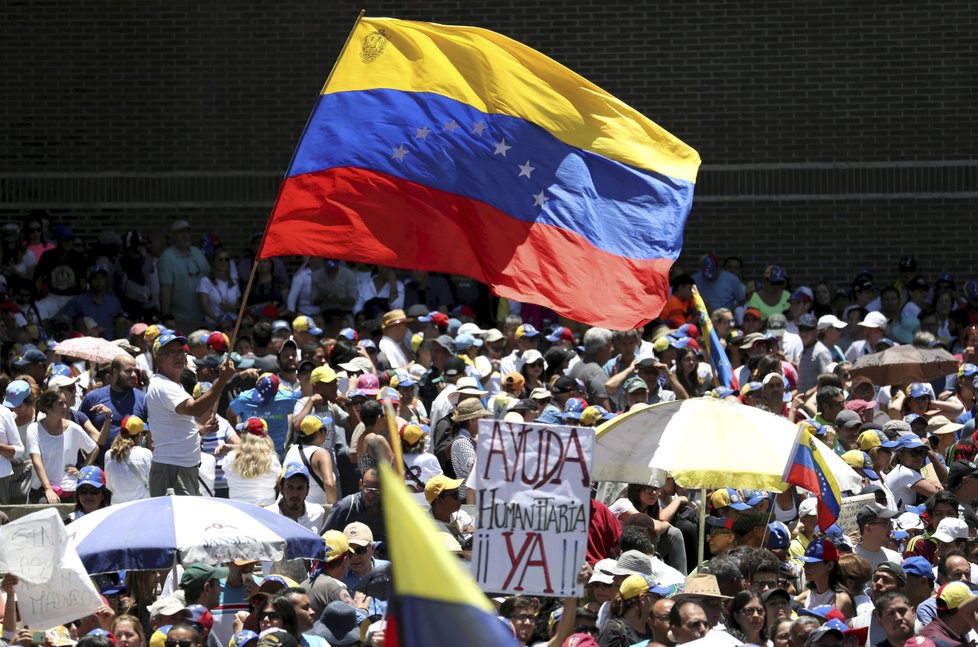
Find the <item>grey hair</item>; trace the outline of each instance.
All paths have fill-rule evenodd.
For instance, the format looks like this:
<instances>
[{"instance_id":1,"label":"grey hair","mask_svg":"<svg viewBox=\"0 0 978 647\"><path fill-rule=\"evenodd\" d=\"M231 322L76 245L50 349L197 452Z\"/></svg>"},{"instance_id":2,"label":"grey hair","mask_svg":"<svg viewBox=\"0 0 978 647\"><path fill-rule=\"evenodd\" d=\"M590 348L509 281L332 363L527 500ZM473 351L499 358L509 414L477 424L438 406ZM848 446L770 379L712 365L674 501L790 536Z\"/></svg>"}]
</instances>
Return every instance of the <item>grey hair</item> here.
<instances>
[{"instance_id":1,"label":"grey hair","mask_svg":"<svg viewBox=\"0 0 978 647\"><path fill-rule=\"evenodd\" d=\"M523 322L522 318L518 315L514 314L508 314L505 318L503 323L504 327L513 325L518 326L522 324Z\"/></svg>"},{"instance_id":2,"label":"grey hair","mask_svg":"<svg viewBox=\"0 0 978 647\"><path fill-rule=\"evenodd\" d=\"M585 354L592 354L612 341L613 337L613 333L609 329L598 327L594 327L586 331L583 338L583 342L585 349Z\"/></svg>"}]
</instances>

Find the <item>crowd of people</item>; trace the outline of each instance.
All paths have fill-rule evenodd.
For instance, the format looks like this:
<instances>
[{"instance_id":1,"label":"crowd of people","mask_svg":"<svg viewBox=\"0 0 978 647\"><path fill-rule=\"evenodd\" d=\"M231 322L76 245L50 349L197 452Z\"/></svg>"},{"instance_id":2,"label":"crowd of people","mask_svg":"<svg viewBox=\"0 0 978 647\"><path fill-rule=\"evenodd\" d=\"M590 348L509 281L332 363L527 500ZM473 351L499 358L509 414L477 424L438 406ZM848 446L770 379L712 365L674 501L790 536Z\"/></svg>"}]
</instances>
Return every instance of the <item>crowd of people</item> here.
<instances>
[{"instance_id":1,"label":"crowd of people","mask_svg":"<svg viewBox=\"0 0 978 647\"><path fill-rule=\"evenodd\" d=\"M488 594L520 645L676 645L699 640L795 647L964 645L977 639L978 540L975 414L978 379L978 281L958 284L946 273L929 282L912 257L900 259L894 281L884 282L863 269L844 287L793 285L783 267L770 264L758 281L745 280L741 258L706 255L693 275L674 267L669 298L659 318L640 330L618 331L577 325L542 307L494 298L472 279L312 258L259 260L250 293L243 294L257 242L235 259L212 233L195 246L190 222L177 220L168 238L104 232L85 250L69 227L34 212L21 224L5 225L0 250L0 394L0 504L68 504L65 524L112 505L167 495L223 497L264 507L323 535L329 550L319 560L182 565L177 574L137 571L95 578L106 604L98 613L40 636L16 623L16 576L4 577L4 640L16 645L84 643L86 647L253 647L383 644L390 569L378 464L393 462L396 442L403 453L405 485L439 528L445 549L468 561L476 520L466 509L478 489L475 466L480 420L596 427L617 416L661 402L708 396L766 410L807 428L863 478L862 488L842 495L865 497L852 527L819 528L816 498L794 485L778 493L720 488L703 500L672 482L602 484L603 500L591 499L585 595L575 600ZM903 343L954 354L958 368L925 382L876 383L852 368L860 358ZM719 385L704 350L710 340L692 295L694 285L708 306L710 322L733 368L737 384ZM115 345L112 354L87 362L58 349L77 337L101 337ZM699 510L708 511L705 561L699 562Z\"/></svg>"}]
</instances>

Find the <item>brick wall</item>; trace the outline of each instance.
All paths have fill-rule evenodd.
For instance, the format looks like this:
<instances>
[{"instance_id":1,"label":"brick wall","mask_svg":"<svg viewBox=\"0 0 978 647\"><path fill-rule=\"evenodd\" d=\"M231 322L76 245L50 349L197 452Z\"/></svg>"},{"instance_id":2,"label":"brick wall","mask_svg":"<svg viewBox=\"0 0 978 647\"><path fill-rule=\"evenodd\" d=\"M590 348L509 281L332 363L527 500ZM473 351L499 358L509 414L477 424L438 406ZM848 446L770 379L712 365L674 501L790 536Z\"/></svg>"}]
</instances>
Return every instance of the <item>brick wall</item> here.
<instances>
[{"instance_id":1,"label":"brick wall","mask_svg":"<svg viewBox=\"0 0 978 647\"><path fill-rule=\"evenodd\" d=\"M945 240L974 218L972 204L978 193L975 114L978 14L972 2L860 3L617 1L578 3L498 0L491 2L373 2L368 14L489 27L539 49L637 107L699 150L704 161L700 195L690 218L684 263L710 248L743 256L754 271L770 259L782 260L796 278L839 281L863 264L891 274L899 254L916 253L928 275L943 267L965 276L971 259ZM353 2L97 0L10 0L0 11L0 80L5 93L0 105L0 218L12 217L44 205L91 237L103 228L161 230L177 211L189 215L237 248L263 223L274 194L274 176L282 174L318 92L361 6ZM253 195L238 201L183 182L146 200L134 194L132 176L235 172L252 182ZM852 163L948 162L965 163L963 176L949 170L920 184L869 193ZM723 165L784 164L801 165L781 188L743 189L759 177L753 168L738 169L746 181L733 190L711 182ZM839 182L822 186L808 162L834 167ZM77 173L112 175L98 182L75 178ZM52 179L35 187L25 173Z\"/></svg>"}]
</instances>

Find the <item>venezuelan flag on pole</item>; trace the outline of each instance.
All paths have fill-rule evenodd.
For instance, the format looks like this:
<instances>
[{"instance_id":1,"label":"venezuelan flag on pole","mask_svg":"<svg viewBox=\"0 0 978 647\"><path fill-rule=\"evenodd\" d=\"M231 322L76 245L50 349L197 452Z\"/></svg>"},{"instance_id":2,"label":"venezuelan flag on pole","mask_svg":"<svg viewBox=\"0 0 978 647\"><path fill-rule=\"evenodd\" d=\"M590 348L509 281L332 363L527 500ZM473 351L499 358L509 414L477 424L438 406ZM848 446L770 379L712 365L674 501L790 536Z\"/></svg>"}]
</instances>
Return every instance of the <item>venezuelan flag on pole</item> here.
<instances>
[{"instance_id":1,"label":"venezuelan flag on pole","mask_svg":"<svg viewBox=\"0 0 978 647\"><path fill-rule=\"evenodd\" d=\"M832 452L825 445L818 441L809 433L807 425L801 424L799 431L798 444L787 467L784 481L801 487L816 495L818 502L818 524L823 530L835 523L840 511L842 495L838 480L828 464L823 452Z\"/></svg>"},{"instance_id":2,"label":"venezuelan flag on pole","mask_svg":"<svg viewBox=\"0 0 978 647\"><path fill-rule=\"evenodd\" d=\"M465 645L473 647L518 647L514 635L500 619L467 570L463 569L457 558L446 549L434 523L408 494L403 483L388 465L380 464L382 499L392 573L392 595L389 599L385 643L386 647L426 647L438 645Z\"/></svg>"},{"instance_id":3,"label":"venezuelan flag on pole","mask_svg":"<svg viewBox=\"0 0 978 647\"><path fill-rule=\"evenodd\" d=\"M668 270L679 254L700 160L697 152L621 101L539 52L488 30L388 19L360 19L310 117L276 201L258 257L305 254L405 268L462 274L489 284L497 295L546 306L583 323L631 330L656 317L668 296Z\"/></svg>"},{"instance_id":4,"label":"venezuelan flag on pole","mask_svg":"<svg viewBox=\"0 0 978 647\"><path fill-rule=\"evenodd\" d=\"M705 354L713 370L715 385L728 388L739 389L739 384L714 328L711 317L707 311L705 304L694 284L693 291L693 299L700 318L700 329L703 333Z\"/></svg>"}]
</instances>

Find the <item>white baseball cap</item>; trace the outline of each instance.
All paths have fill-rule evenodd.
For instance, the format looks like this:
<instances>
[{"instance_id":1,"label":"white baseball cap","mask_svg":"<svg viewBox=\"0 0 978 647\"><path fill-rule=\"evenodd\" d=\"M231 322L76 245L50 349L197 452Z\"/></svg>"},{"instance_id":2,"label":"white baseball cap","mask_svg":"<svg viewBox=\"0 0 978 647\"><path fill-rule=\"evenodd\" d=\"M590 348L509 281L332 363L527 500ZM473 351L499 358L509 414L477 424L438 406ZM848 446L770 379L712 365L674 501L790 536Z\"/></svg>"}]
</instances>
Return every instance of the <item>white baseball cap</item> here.
<instances>
[{"instance_id":1,"label":"white baseball cap","mask_svg":"<svg viewBox=\"0 0 978 647\"><path fill-rule=\"evenodd\" d=\"M873 311L868 313L862 321L857 325L869 328L885 328L887 324L887 318L881 312Z\"/></svg>"},{"instance_id":2,"label":"white baseball cap","mask_svg":"<svg viewBox=\"0 0 978 647\"><path fill-rule=\"evenodd\" d=\"M817 324L817 330L823 330L830 327L838 329L844 329L848 325L832 314L826 314L819 318Z\"/></svg>"},{"instance_id":3,"label":"white baseball cap","mask_svg":"<svg viewBox=\"0 0 978 647\"><path fill-rule=\"evenodd\" d=\"M948 517L940 521L936 530L932 535L932 538L945 543L949 543L961 539L967 539L969 536L969 530L967 524L961 519L954 517Z\"/></svg>"},{"instance_id":4,"label":"white baseball cap","mask_svg":"<svg viewBox=\"0 0 978 647\"><path fill-rule=\"evenodd\" d=\"M814 497L810 497L800 502L798 508L799 516L808 516L817 514L817 499Z\"/></svg>"}]
</instances>

